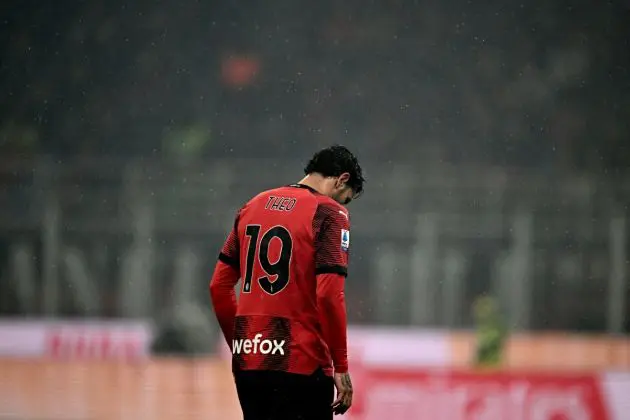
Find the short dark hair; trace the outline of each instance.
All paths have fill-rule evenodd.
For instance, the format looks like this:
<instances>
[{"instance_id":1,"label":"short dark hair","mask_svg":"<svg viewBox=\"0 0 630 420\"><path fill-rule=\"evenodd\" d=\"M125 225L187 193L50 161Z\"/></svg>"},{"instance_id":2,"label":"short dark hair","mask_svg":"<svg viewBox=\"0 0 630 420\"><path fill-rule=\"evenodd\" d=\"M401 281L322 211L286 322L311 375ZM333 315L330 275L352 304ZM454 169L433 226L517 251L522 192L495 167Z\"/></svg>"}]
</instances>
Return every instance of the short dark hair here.
<instances>
[{"instance_id":1,"label":"short dark hair","mask_svg":"<svg viewBox=\"0 0 630 420\"><path fill-rule=\"evenodd\" d=\"M362 194L365 180L362 173L362 169L356 157L351 153L349 149L341 145L333 145L333 146L323 149L315 153L304 169L305 174L317 173L327 177L337 177L346 172L350 174L350 178L348 184L357 195Z\"/></svg>"}]
</instances>

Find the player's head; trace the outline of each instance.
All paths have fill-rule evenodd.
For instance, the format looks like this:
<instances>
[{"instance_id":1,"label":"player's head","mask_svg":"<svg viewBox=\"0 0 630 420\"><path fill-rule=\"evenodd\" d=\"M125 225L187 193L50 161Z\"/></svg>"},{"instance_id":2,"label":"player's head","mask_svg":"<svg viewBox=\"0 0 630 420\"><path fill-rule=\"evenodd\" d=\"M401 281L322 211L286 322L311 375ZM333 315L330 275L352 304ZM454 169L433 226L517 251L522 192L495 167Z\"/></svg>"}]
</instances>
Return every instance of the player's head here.
<instances>
[{"instance_id":1,"label":"player's head","mask_svg":"<svg viewBox=\"0 0 630 420\"><path fill-rule=\"evenodd\" d=\"M324 178L319 192L329 196L341 204L347 205L351 201L359 196L363 191L364 180L361 167L357 159L346 147L339 145L329 147L316 152L304 169L305 175L312 175L317 174Z\"/></svg>"}]
</instances>

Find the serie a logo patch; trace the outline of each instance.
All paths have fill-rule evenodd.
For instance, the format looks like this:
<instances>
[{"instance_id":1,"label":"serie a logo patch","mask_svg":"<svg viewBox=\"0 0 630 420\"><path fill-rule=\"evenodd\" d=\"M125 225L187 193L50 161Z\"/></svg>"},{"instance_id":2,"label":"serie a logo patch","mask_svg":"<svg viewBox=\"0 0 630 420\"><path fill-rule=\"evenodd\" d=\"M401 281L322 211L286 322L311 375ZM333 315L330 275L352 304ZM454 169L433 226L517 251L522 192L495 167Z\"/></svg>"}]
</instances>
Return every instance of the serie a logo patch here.
<instances>
[{"instance_id":1,"label":"serie a logo patch","mask_svg":"<svg viewBox=\"0 0 630 420\"><path fill-rule=\"evenodd\" d=\"M342 229L341 232L341 246L342 250L347 251L348 251L350 244L350 234L349 230Z\"/></svg>"}]
</instances>

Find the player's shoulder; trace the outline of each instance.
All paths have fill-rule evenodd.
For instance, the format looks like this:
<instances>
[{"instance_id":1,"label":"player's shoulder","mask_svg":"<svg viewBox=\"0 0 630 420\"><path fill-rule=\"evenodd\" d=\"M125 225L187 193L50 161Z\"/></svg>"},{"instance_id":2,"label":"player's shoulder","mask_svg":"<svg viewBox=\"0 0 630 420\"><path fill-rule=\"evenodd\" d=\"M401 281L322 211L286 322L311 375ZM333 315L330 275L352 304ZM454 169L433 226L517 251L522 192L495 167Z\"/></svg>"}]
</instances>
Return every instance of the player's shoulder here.
<instances>
[{"instance_id":1,"label":"player's shoulder","mask_svg":"<svg viewBox=\"0 0 630 420\"><path fill-rule=\"evenodd\" d=\"M349 221L350 216L348 210L342 205L333 199L327 196L323 195L319 195L317 198L318 202L318 207L317 211L323 216L328 216L334 218L344 218Z\"/></svg>"}]
</instances>

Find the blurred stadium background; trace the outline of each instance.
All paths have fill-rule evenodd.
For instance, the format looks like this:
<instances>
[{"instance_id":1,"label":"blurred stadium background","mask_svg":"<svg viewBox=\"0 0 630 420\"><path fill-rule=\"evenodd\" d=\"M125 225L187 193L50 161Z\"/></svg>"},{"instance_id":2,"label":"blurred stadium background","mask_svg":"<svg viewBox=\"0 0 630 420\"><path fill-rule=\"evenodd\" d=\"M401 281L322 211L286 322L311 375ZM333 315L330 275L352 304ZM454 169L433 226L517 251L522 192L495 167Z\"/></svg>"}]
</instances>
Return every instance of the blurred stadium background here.
<instances>
[{"instance_id":1,"label":"blurred stadium background","mask_svg":"<svg viewBox=\"0 0 630 420\"><path fill-rule=\"evenodd\" d=\"M626 0L592 3L562 0L521 2L319 0L130 2L117 0L69 1L4 0L0 7L0 419L6 420L239 419L240 415L222 343L208 300L207 285L217 254L238 207L259 190L298 180L305 160L319 147L341 142L356 151L369 177L365 196L352 205L353 253L347 294L351 332L351 361L357 384L357 405L347 418L547 420L630 420L630 283L628 279L630 124L630 6Z\"/></svg>"}]
</instances>

